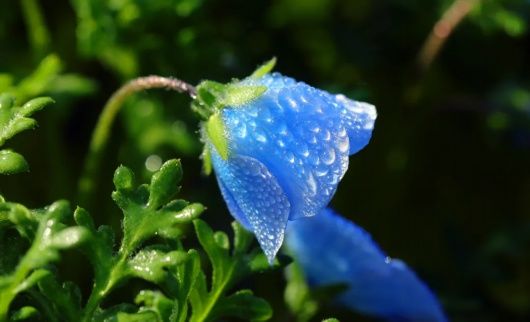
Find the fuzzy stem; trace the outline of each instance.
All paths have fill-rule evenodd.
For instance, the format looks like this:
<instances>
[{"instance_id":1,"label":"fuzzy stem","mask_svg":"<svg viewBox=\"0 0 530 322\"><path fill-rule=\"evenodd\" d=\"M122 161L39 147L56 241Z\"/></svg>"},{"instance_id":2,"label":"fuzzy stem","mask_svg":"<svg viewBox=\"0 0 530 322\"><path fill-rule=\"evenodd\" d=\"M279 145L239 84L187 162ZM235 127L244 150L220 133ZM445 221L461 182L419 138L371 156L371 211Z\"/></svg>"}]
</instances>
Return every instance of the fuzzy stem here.
<instances>
[{"instance_id":1,"label":"fuzzy stem","mask_svg":"<svg viewBox=\"0 0 530 322\"><path fill-rule=\"evenodd\" d=\"M89 148L88 154L85 160L84 168L78 186L79 191L78 200L79 204L85 204L89 201L96 182L95 181L109 136L111 128L117 114L128 97L137 92L149 89L162 88L188 94L194 99L196 96L196 91L195 87L185 82L178 79L151 75L153 76L140 77L132 80L124 85L113 94L107 102L102 111L93 132Z\"/></svg>"},{"instance_id":2,"label":"fuzzy stem","mask_svg":"<svg viewBox=\"0 0 530 322\"><path fill-rule=\"evenodd\" d=\"M455 0L449 8L444 13L440 19L434 26L430 34L424 44L419 54L418 60L419 64L423 71L426 71L430 66L453 31L480 1L481 0Z\"/></svg>"}]
</instances>

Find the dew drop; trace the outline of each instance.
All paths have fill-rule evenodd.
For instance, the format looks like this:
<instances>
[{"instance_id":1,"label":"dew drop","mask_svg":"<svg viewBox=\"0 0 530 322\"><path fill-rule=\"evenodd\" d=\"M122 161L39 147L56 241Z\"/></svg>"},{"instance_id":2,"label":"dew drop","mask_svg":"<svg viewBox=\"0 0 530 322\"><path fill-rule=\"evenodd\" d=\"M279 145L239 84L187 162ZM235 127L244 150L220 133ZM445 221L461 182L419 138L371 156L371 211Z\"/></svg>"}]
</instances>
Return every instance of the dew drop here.
<instances>
[{"instance_id":1,"label":"dew drop","mask_svg":"<svg viewBox=\"0 0 530 322\"><path fill-rule=\"evenodd\" d=\"M152 172L158 171L162 165L162 160L160 156L156 155L150 155L150 156L146 158L145 165L146 169Z\"/></svg>"},{"instance_id":2,"label":"dew drop","mask_svg":"<svg viewBox=\"0 0 530 322\"><path fill-rule=\"evenodd\" d=\"M333 164L335 162L336 156L335 150L332 148L327 148L326 150L325 148L321 156L321 160L324 164L329 165Z\"/></svg>"}]
</instances>

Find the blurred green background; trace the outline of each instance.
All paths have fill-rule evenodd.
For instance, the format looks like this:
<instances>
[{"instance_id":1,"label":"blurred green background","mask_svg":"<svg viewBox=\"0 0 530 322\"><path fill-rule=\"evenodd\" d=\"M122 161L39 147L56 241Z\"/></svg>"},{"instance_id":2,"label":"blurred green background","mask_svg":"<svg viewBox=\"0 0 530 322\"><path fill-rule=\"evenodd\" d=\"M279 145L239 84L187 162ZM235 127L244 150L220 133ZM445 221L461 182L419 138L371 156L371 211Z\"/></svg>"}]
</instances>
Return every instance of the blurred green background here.
<instances>
[{"instance_id":1,"label":"blurred green background","mask_svg":"<svg viewBox=\"0 0 530 322\"><path fill-rule=\"evenodd\" d=\"M62 197L76 203L77 184L93 127L107 98L125 81L136 76L155 74L178 77L196 85L202 78L223 81L246 76L259 64L273 56L279 58L276 70L315 86L376 104L379 116L371 145L350 159L350 168L332 203L338 211L367 229L390 256L404 259L436 291L452 321L530 321L530 85L530 1L526 0L386 0L277 0L273 1L143 0L53 0L0 0L0 92L14 92L21 103L38 95L51 95L57 103L36 115L40 125L37 131L20 134L8 145L27 157L31 173L0 178L0 192L8 199L37 208ZM184 167L183 197L204 203L209 209L203 217L218 228L227 227L231 219L219 194L214 177L201 176L199 158L198 119L190 110L187 96L160 90L138 94L127 102L114 127L93 200L84 204L100 223L120 224L119 212L110 199L112 171L122 162L147 177L160 161L180 156ZM284 277L279 272L262 276L248 282L255 291L272 302L275 310L274 322L291 320L283 301ZM62 272L70 279L87 281L88 266L68 252ZM371 321L327 306L318 317L334 315L345 321ZM459 14L462 21L433 56L433 49ZM435 32L434 43L426 42L433 28Z\"/></svg>"}]
</instances>

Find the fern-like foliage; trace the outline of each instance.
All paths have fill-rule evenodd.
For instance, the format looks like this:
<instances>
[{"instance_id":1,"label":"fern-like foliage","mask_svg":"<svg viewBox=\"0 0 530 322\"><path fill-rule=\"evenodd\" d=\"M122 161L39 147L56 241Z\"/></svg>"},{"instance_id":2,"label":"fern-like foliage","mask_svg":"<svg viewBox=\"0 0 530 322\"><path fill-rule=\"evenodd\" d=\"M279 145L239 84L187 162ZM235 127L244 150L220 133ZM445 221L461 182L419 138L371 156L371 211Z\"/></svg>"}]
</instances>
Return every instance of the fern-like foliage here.
<instances>
[{"instance_id":1,"label":"fern-like foliage","mask_svg":"<svg viewBox=\"0 0 530 322\"><path fill-rule=\"evenodd\" d=\"M29 117L31 115L54 101L50 98L46 97L37 98L29 101L22 106L16 106L14 97L8 94L0 94L0 148L4 145L6 141L10 139L17 134L26 130L35 128L37 124L35 120ZM29 167L23 156L9 149L0 150L0 174L13 174L27 171Z\"/></svg>"},{"instance_id":2,"label":"fern-like foliage","mask_svg":"<svg viewBox=\"0 0 530 322\"><path fill-rule=\"evenodd\" d=\"M112 229L107 226L96 227L89 213L81 208L72 210L67 201L58 201L45 208L31 210L20 204L0 200L0 250L3 256L0 262L0 320L22 320L39 316L43 321L212 321L227 317L236 317L246 320L263 321L272 317L272 309L266 301L253 295L250 290L233 291L237 283L252 274L279 266L279 261L271 268L263 254L257 247L252 247L253 236L237 223L233 223L234 237L232 248L226 233L215 232L203 221L197 218L204 209L202 205L175 198L178 192L182 171L179 160L169 160L153 175L149 184L136 185L133 172L124 166L117 168L114 177L115 190L111 196L123 213L123 236L117 247ZM90 261L94 274L93 286L89 297L83 301L78 287L72 283L60 281L53 266L60 258L60 250L78 248ZM147 281L157 288L143 290L136 294L134 303L123 303L107 307L101 305L112 291L134 278ZM204 250L186 249L182 243L185 225L193 222L199 243ZM206 274L202 269L200 251L206 253L212 267L211 286L207 282ZM29 298L32 306L17 305L17 297ZM11 238L15 231L20 238ZM24 244L30 245L24 253ZM158 242L152 243L154 236ZM27 241L20 243L21 237Z\"/></svg>"}]
</instances>

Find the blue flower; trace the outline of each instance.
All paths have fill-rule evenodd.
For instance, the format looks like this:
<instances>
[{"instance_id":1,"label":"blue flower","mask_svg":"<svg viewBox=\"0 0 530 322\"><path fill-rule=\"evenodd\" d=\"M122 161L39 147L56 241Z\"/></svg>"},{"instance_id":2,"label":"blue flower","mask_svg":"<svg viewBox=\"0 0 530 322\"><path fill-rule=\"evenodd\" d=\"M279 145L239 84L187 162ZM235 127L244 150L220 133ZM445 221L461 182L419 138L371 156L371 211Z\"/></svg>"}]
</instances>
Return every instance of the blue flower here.
<instances>
[{"instance_id":1,"label":"blue flower","mask_svg":"<svg viewBox=\"0 0 530 322\"><path fill-rule=\"evenodd\" d=\"M310 285L318 286L327 284L346 283L348 289L339 295L338 302L351 309L370 315L394 321L441 322L447 320L436 298L429 289L404 262L386 256L366 231L327 208L314 217L290 222L286 234L286 246L300 265Z\"/></svg>"},{"instance_id":2,"label":"blue flower","mask_svg":"<svg viewBox=\"0 0 530 322\"><path fill-rule=\"evenodd\" d=\"M206 144L206 155L212 162L222 194L232 215L249 230L254 232L269 261L273 260L283 241L287 221L315 215L328 204L348 167L348 156L362 149L369 141L376 117L376 110L372 105L351 100L342 95L331 94L290 78L276 73L249 77L233 86L244 90L236 97L246 97L249 92L256 97L235 106L228 104L217 110L203 126L203 137ZM222 132L221 138L212 132ZM214 84L213 89L222 85Z\"/></svg>"}]
</instances>

